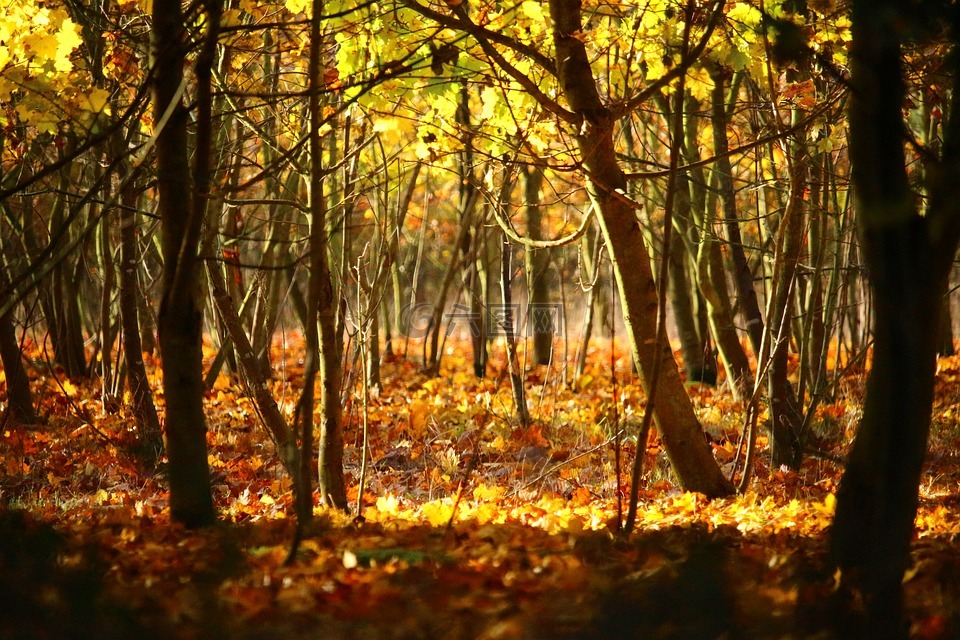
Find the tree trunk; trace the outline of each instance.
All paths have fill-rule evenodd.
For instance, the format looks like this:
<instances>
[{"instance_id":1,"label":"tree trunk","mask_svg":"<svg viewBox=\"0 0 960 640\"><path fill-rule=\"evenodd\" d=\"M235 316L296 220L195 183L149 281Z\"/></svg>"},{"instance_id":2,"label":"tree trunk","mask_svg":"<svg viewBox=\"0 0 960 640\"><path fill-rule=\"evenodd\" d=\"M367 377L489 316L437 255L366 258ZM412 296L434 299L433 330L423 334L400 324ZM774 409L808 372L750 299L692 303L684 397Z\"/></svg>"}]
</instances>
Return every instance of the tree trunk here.
<instances>
[{"instance_id":1,"label":"tree trunk","mask_svg":"<svg viewBox=\"0 0 960 640\"><path fill-rule=\"evenodd\" d=\"M320 433L318 466L321 500L329 506L347 511L348 507L343 469L343 440L340 391L342 351L337 333L339 307L334 292L328 256L326 208L323 191L323 155L320 130L323 118L320 103L321 57L324 40L321 33L323 0L313 0L311 17L310 78L309 111L310 119L309 141L311 162L310 181L310 276L308 288L308 336L316 330L316 336L310 339L308 357L317 357L321 391L320 404ZM303 412L313 413L312 403L303 406Z\"/></svg>"},{"instance_id":2,"label":"tree trunk","mask_svg":"<svg viewBox=\"0 0 960 640\"><path fill-rule=\"evenodd\" d=\"M837 494L838 504L832 532L833 552L848 585L864 590L868 616L877 622L877 629L899 624L902 575L909 565L909 552L918 500L918 490L932 409L939 313L946 280L929 244L929 227L921 217L882 229L864 229L864 247L869 263L876 315L872 368L868 378L863 418ZM861 216L865 213L866 202L861 202Z\"/></svg>"},{"instance_id":3,"label":"tree trunk","mask_svg":"<svg viewBox=\"0 0 960 640\"><path fill-rule=\"evenodd\" d=\"M22 362L20 345L17 339L15 326L13 320L13 311L0 318L0 359L5 373L8 411L6 416L21 424L34 424L36 420L32 396L27 375ZM0 262L0 290L7 290L10 285L5 266Z\"/></svg>"},{"instance_id":4,"label":"tree trunk","mask_svg":"<svg viewBox=\"0 0 960 640\"><path fill-rule=\"evenodd\" d=\"M626 193L626 178L618 163L614 141L615 120L601 102L583 43L579 38L582 32L580 4L579 0L550 0L558 75L564 96L571 109L584 119L577 135L577 142L588 179L590 194L595 203L600 223L614 267L614 274L619 290L626 328L644 385L649 385L655 359L661 359L655 415L665 448L683 488L713 497L730 495L734 487L721 472L708 447L667 342L655 345L658 299L647 251L632 205L621 196Z\"/></svg>"},{"instance_id":5,"label":"tree trunk","mask_svg":"<svg viewBox=\"0 0 960 640\"><path fill-rule=\"evenodd\" d=\"M556 321L550 305L550 291L547 277L548 257L547 250L525 247L525 268L528 286L528 306L526 315L528 326L532 329L533 341L533 363L540 365L549 364L551 360ZM543 239L542 222L542 207L539 194L543 184L543 172L537 167L531 166L524 169L524 209L528 236L533 240Z\"/></svg>"},{"instance_id":6,"label":"tree trunk","mask_svg":"<svg viewBox=\"0 0 960 640\"><path fill-rule=\"evenodd\" d=\"M704 302L704 316L716 343L716 347L725 371L728 385L735 399L744 399L750 395L753 386L749 360L740 340L734 321L735 313L730 298L727 279L719 244L714 232L717 202L717 196L708 197L706 179L702 168L696 167L691 170L689 205L691 218L696 220L695 228L702 230L689 249L694 259L697 288ZM690 114L686 117L684 152L689 163L694 163L700 160L697 135L697 118L693 113L697 108L697 103L688 97ZM678 190L677 206L683 207L686 194ZM679 176L678 184L684 183L684 176Z\"/></svg>"},{"instance_id":7,"label":"tree trunk","mask_svg":"<svg viewBox=\"0 0 960 640\"><path fill-rule=\"evenodd\" d=\"M82 273L70 259L57 262L52 271L52 296L56 321L51 331L51 336L56 360L63 368L66 375L71 378L83 377L87 375L83 333L79 303L79 281L78 273ZM65 213L69 205L67 199L72 187L71 162L67 162L59 171L58 180L58 191L50 216L52 233L57 233L66 222ZM64 131L60 133L64 145L59 159L63 159L72 152L74 135L68 131Z\"/></svg>"},{"instance_id":8,"label":"tree trunk","mask_svg":"<svg viewBox=\"0 0 960 640\"><path fill-rule=\"evenodd\" d=\"M749 267L745 254L740 231L732 169L728 154L727 123L725 75L718 65L711 74L714 81L711 99L714 147L716 161L715 170L718 182L718 191L723 206L724 222L728 243L728 252L732 265L739 307L745 323L754 354L760 353L764 325L753 283L753 274ZM762 198L762 190L757 195Z\"/></svg>"},{"instance_id":9,"label":"tree trunk","mask_svg":"<svg viewBox=\"0 0 960 640\"><path fill-rule=\"evenodd\" d=\"M169 113L166 125L159 131L156 144L161 242L164 261L161 305L158 321L166 411L166 447L169 461L170 505L172 519L189 527L206 526L215 521L206 446L206 425L203 407L202 352L202 304L198 285L200 281L197 254L202 217L193 196L198 193L205 197L206 184L191 185L187 144L187 114L179 90L182 81L187 39L179 0L155 0L153 6L153 45L157 53L154 76L154 122L160 122ZM198 126L207 128L205 136L198 132L198 167L209 157L209 114L198 113ZM198 62L198 74L205 71L206 88L200 81L199 91L209 93L210 67Z\"/></svg>"},{"instance_id":10,"label":"tree trunk","mask_svg":"<svg viewBox=\"0 0 960 640\"><path fill-rule=\"evenodd\" d=\"M960 141L960 98L955 74L942 159L930 181L928 210L920 216L905 168L903 106L905 92L901 48L906 8L900 2L857 0L853 3L852 84L850 114L850 152L865 259L868 264L876 314L872 369L868 379L863 418L838 491L836 514L832 531L832 552L842 572L843 586L862 592L867 625L863 635L907 637L901 624L903 575L910 562L910 546L918 502L918 491L932 409L940 311L960 230L960 163L956 154ZM949 70L957 74L956 61Z\"/></svg>"},{"instance_id":11,"label":"tree trunk","mask_svg":"<svg viewBox=\"0 0 960 640\"><path fill-rule=\"evenodd\" d=\"M716 384L716 371L709 372L709 364L699 335L686 265L687 255L681 230L677 229L671 240L669 268L669 288L670 302L679 338L686 382L705 382L709 384ZM686 182L678 180L677 190L688 188ZM690 213L683 214L677 209L678 219ZM680 198L676 198L677 206Z\"/></svg>"},{"instance_id":12,"label":"tree trunk","mask_svg":"<svg viewBox=\"0 0 960 640\"><path fill-rule=\"evenodd\" d=\"M779 245L776 255L772 285L772 303L768 309L769 324L768 329L771 333L771 359L768 373L772 440L772 459L775 466L785 465L798 470L802 459L803 450L800 431L803 417L795 392L788 378L788 360L791 330L793 292L797 267L803 242L803 193L806 187L806 159L799 153L795 153L793 160L789 201L777 231Z\"/></svg>"},{"instance_id":13,"label":"tree trunk","mask_svg":"<svg viewBox=\"0 0 960 640\"><path fill-rule=\"evenodd\" d=\"M512 301L512 248L506 234L501 231L501 258L500 281L502 300L502 310L498 315L496 331L504 336L507 354L507 363L516 411L516 415L521 427L526 428L530 425L531 419L527 406L524 384L524 379L518 358L515 325L517 316ZM506 183L501 191L502 195L508 195L511 189L506 185L513 180L506 170L503 179ZM506 199L502 198L493 206L502 206Z\"/></svg>"},{"instance_id":14,"label":"tree trunk","mask_svg":"<svg viewBox=\"0 0 960 640\"><path fill-rule=\"evenodd\" d=\"M580 380L585 372L588 350L593 331L597 309L597 299L601 284L602 271L600 267L602 244L601 232L591 224L591 228L585 233L581 241L581 252L583 263L581 268L589 279L589 283L584 302L584 318L582 324L580 345L577 351L572 383L575 388L579 386ZM580 281L584 282L584 275L581 274Z\"/></svg>"},{"instance_id":15,"label":"tree trunk","mask_svg":"<svg viewBox=\"0 0 960 640\"><path fill-rule=\"evenodd\" d=\"M119 304L127 382L131 397L131 405L138 431L137 453L147 468L154 468L163 450L162 432L143 360L138 305L139 288L137 274L140 262L136 245L137 213L137 196L129 184L121 194L120 221L120 249Z\"/></svg>"}]
</instances>

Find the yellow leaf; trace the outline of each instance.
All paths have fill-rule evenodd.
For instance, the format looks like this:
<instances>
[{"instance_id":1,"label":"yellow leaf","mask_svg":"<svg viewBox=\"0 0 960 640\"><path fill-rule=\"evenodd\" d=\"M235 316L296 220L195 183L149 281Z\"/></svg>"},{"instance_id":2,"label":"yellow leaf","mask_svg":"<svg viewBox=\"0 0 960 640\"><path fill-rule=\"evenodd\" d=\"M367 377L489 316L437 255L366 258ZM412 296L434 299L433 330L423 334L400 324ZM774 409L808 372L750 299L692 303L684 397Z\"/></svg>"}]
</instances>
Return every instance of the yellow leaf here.
<instances>
[{"instance_id":1,"label":"yellow leaf","mask_svg":"<svg viewBox=\"0 0 960 640\"><path fill-rule=\"evenodd\" d=\"M500 500L506 492L505 488L497 486L491 487L487 487L485 483L480 483L473 489L473 496L476 500L484 502L494 502Z\"/></svg>"},{"instance_id":2,"label":"yellow leaf","mask_svg":"<svg viewBox=\"0 0 960 640\"><path fill-rule=\"evenodd\" d=\"M453 513L453 504L439 501L425 503L421 508L421 513L427 520L431 526L437 527L446 525L449 521Z\"/></svg>"},{"instance_id":3,"label":"yellow leaf","mask_svg":"<svg viewBox=\"0 0 960 640\"><path fill-rule=\"evenodd\" d=\"M306 13L308 8L310 4L309 0L286 0L285 7L292 13L297 14Z\"/></svg>"},{"instance_id":4,"label":"yellow leaf","mask_svg":"<svg viewBox=\"0 0 960 640\"><path fill-rule=\"evenodd\" d=\"M79 27L68 18L63 21L60 30L57 35L57 46L55 62L55 67L57 71L64 72L68 72L74 67L69 58L74 51L82 42L79 32Z\"/></svg>"}]
</instances>

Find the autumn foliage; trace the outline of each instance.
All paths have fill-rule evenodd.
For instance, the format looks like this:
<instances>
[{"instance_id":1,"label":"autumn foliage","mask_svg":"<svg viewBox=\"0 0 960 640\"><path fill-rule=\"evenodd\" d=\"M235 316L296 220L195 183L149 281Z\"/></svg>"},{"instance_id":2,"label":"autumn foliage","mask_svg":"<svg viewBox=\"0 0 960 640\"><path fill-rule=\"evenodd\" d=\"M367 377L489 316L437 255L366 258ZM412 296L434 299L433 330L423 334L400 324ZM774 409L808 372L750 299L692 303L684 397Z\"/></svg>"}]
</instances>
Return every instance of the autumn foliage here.
<instances>
[{"instance_id":1,"label":"autumn foliage","mask_svg":"<svg viewBox=\"0 0 960 640\"><path fill-rule=\"evenodd\" d=\"M356 392L347 406L347 471L353 514L316 507L316 521L292 563L285 563L293 531L289 482L239 382L222 374L205 398L215 499L223 525L194 534L170 523L164 475L143 473L130 453L133 435L126 412L104 413L93 385L68 383L56 370L37 367L31 377L44 421L35 427L4 424L0 575L1 637L72 637L80 629L103 638L147 633L160 637L312 637L316 629L334 638L711 637L747 632L747 638L844 632L830 608L835 582L825 555L825 533L831 522L839 464L858 416L862 375L850 375L836 401L820 409L821 457L808 459L798 472L768 468L762 458L755 485L744 496L708 502L701 496L676 492L654 437L649 440L638 531L627 540L616 535L618 491L612 436L615 424L625 429L622 456L631 458L637 447L632 429L644 400L620 352L613 382L608 345L594 351L584 389L575 395L558 384L558 369L534 368L527 376L536 408L534 426L521 431L510 416L508 390L500 380L479 380L464 374L467 345L457 343L438 378L427 378L400 356L385 364L382 392L367 403L369 438L367 489L358 508L356 491L361 462L362 408ZM937 421L914 544L915 562L905 580L912 629L918 638L948 638L956 631L957 562L955 490L960 471L953 453L960 438L952 424L952 401L960 391L960 360L940 360ZM718 389L702 387L691 390L719 461L731 462L743 407ZM275 354L277 395L294 398L302 370L295 338Z\"/></svg>"}]
</instances>

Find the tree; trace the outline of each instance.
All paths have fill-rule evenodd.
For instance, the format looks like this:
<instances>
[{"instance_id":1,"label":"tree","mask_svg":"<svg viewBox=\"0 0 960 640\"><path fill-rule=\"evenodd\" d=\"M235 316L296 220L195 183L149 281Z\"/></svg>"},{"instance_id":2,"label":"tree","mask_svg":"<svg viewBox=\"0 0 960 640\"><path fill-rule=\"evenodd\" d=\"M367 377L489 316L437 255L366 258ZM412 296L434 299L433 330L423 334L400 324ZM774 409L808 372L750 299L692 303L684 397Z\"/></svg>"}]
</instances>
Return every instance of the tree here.
<instances>
[{"instance_id":1,"label":"tree","mask_svg":"<svg viewBox=\"0 0 960 640\"><path fill-rule=\"evenodd\" d=\"M862 592L870 634L876 637L907 636L900 624L902 607L902 578L909 562L909 549L918 502L918 488L930 425L940 313L951 265L960 237L960 91L956 51L944 66L950 80L949 119L944 123L942 152L928 168L928 200L922 213L911 188L904 144L910 137L901 112L906 99L904 49L912 35L938 35L946 28L954 48L958 40L956 8L943 3L927 3L927 10L942 12L926 23L913 4L898 0L854 0L852 7L853 33L850 120L850 151L860 227L876 312L873 366L868 379L863 418L838 491L836 514L832 532L832 550L846 588ZM926 64L939 65L938 59L927 59Z\"/></svg>"},{"instance_id":2,"label":"tree","mask_svg":"<svg viewBox=\"0 0 960 640\"><path fill-rule=\"evenodd\" d=\"M158 207L161 223L161 240L163 257L162 296L158 321L159 343L162 359L163 384L166 407L165 444L169 462L170 503L171 517L189 527L206 526L215 521L206 446L206 424L203 405L202 352L203 316L199 290L200 274L198 250L208 185L206 180L210 150L210 75L213 56L209 48L197 63L200 104L198 115L196 179L191 181L187 137L188 112L184 104L181 90L188 41L180 0L157 0L153 6L153 46L157 52L154 73L154 117L159 129L156 142ZM207 6L212 45L216 45L217 6L213 0Z\"/></svg>"},{"instance_id":3,"label":"tree","mask_svg":"<svg viewBox=\"0 0 960 640\"><path fill-rule=\"evenodd\" d=\"M550 5L559 84L579 126L576 140L597 210L599 220L613 265L624 311L624 317L633 351L649 395L656 359L661 361L655 414L666 450L684 488L714 496L732 493L732 485L722 474L704 443L701 428L679 376L677 366L667 343L651 340L656 334L657 293L646 247L632 206L625 198L626 178L618 162L614 139L616 113L602 103L583 42L577 37L582 28L580 3L576 0L551 0Z\"/></svg>"}]
</instances>

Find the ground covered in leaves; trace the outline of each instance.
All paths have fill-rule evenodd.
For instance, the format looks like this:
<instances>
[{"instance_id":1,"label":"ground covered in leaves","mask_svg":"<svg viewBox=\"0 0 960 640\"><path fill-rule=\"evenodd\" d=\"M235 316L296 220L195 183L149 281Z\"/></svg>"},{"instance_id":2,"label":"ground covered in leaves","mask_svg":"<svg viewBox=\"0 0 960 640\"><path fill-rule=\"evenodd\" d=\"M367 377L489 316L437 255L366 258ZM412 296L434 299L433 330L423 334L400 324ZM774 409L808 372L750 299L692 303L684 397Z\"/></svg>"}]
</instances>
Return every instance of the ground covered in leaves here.
<instances>
[{"instance_id":1,"label":"ground covered in leaves","mask_svg":"<svg viewBox=\"0 0 960 640\"><path fill-rule=\"evenodd\" d=\"M532 368L526 379L534 425L518 428L505 374L477 381L460 345L452 345L439 378L425 378L411 360L396 355L384 365L380 393L348 393L346 469L354 507L352 515L317 508L315 522L292 564L284 564L294 532L289 484L240 384L222 374L207 396L209 458L222 524L205 531L186 531L170 522L164 472L144 473L129 454L134 440L132 421L126 413L103 413L98 382L67 381L40 364L30 371L44 422L34 427L5 423L0 434L0 638L600 638L852 638L857 603L837 604L826 542L843 458L859 416L864 374L851 374L820 407L814 424L818 454L809 456L799 472L769 468L761 455L752 489L739 497L711 501L678 491L654 436L645 446L645 470L637 530L628 537L615 534L644 400L624 354L605 348L591 354L591 368L572 391L559 368ZM921 494L913 566L904 578L912 637L960 638L960 521L957 407L960 402L960 358L941 359L930 456ZM719 388L693 387L690 391L719 463L732 469L744 409ZM295 344L278 353L274 391L291 414L303 368ZM358 497L365 423L369 442L364 494Z\"/></svg>"}]
</instances>

